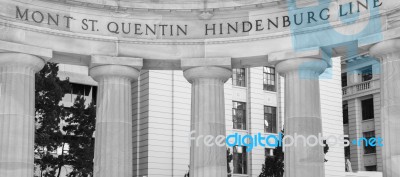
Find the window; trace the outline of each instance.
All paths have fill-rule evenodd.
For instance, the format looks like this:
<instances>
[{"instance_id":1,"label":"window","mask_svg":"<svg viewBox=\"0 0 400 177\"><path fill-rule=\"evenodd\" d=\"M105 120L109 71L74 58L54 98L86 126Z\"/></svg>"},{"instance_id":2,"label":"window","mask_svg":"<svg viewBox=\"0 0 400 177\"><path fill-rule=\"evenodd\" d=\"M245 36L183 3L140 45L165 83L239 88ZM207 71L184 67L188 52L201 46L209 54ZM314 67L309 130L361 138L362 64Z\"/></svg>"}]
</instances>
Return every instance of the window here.
<instances>
[{"instance_id":1,"label":"window","mask_svg":"<svg viewBox=\"0 0 400 177\"><path fill-rule=\"evenodd\" d=\"M362 100L361 102L362 110L362 120L366 120L373 119L374 117L374 111L373 98L369 98L371 99Z\"/></svg>"},{"instance_id":2,"label":"window","mask_svg":"<svg viewBox=\"0 0 400 177\"><path fill-rule=\"evenodd\" d=\"M341 78L342 83L342 87L346 87L347 85L347 73L342 73Z\"/></svg>"},{"instance_id":3,"label":"window","mask_svg":"<svg viewBox=\"0 0 400 177\"><path fill-rule=\"evenodd\" d=\"M276 91L276 87L275 74L275 68L266 66L264 67L263 68L263 73L264 77L263 84L264 90L271 91Z\"/></svg>"},{"instance_id":4,"label":"window","mask_svg":"<svg viewBox=\"0 0 400 177\"><path fill-rule=\"evenodd\" d=\"M350 146L346 146L344 147L345 159L350 159L350 155L351 149L350 151ZM344 138L347 140L350 142L349 138Z\"/></svg>"},{"instance_id":5,"label":"window","mask_svg":"<svg viewBox=\"0 0 400 177\"><path fill-rule=\"evenodd\" d=\"M365 166L365 171L377 171L377 166L375 165L371 166Z\"/></svg>"},{"instance_id":6,"label":"window","mask_svg":"<svg viewBox=\"0 0 400 177\"><path fill-rule=\"evenodd\" d=\"M274 149L270 148L265 148L265 157L269 157L274 156Z\"/></svg>"},{"instance_id":7,"label":"window","mask_svg":"<svg viewBox=\"0 0 400 177\"><path fill-rule=\"evenodd\" d=\"M233 155L233 173L236 174L247 174L247 160L246 147L244 146L234 146Z\"/></svg>"},{"instance_id":8,"label":"window","mask_svg":"<svg viewBox=\"0 0 400 177\"><path fill-rule=\"evenodd\" d=\"M349 119L348 118L348 104L346 103L344 104L343 105L343 124L348 124Z\"/></svg>"},{"instance_id":9,"label":"window","mask_svg":"<svg viewBox=\"0 0 400 177\"><path fill-rule=\"evenodd\" d=\"M73 103L77 97L78 95L82 96L86 99L85 104L87 103L88 104L92 102L95 104L96 104L97 91L97 87L96 86L86 85L75 83L70 83L70 89L68 94L67 92L63 98L63 102L68 102Z\"/></svg>"},{"instance_id":10,"label":"window","mask_svg":"<svg viewBox=\"0 0 400 177\"><path fill-rule=\"evenodd\" d=\"M60 155L68 155L69 153L69 144L67 143L65 143L64 146L61 146L57 147L56 151L55 149L55 154Z\"/></svg>"},{"instance_id":11,"label":"window","mask_svg":"<svg viewBox=\"0 0 400 177\"><path fill-rule=\"evenodd\" d=\"M363 135L365 139L363 140L364 144L364 154L367 154L376 153L376 146L370 146L365 142L369 141L370 138L375 138L375 132L373 131L369 131L371 132L364 132Z\"/></svg>"},{"instance_id":12,"label":"window","mask_svg":"<svg viewBox=\"0 0 400 177\"><path fill-rule=\"evenodd\" d=\"M246 87L245 70L245 68L236 68L234 69L233 70L232 83L235 87L236 86Z\"/></svg>"},{"instance_id":13,"label":"window","mask_svg":"<svg viewBox=\"0 0 400 177\"><path fill-rule=\"evenodd\" d=\"M372 66L368 66L366 67L361 69L361 78L362 82L366 81L371 80L373 76L372 75Z\"/></svg>"},{"instance_id":14,"label":"window","mask_svg":"<svg viewBox=\"0 0 400 177\"><path fill-rule=\"evenodd\" d=\"M71 88L72 94L85 96L89 96L90 92L92 88L92 86L79 84L73 83L71 83Z\"/></svg>"},{"instance_id":15,"label":"window","mask_svg":"<svg viewBox=\"0 0 400 177\"><path fill-rule=\"evenodd\" d=\"M233 129L237 129L246 130L246 103L233 101L232 115L233 121Z\"/></svg>"},{"instance_id":16,"label":"window","mask_svg":"<svg viewBox=\"0 0 400 177\"><path fill-rule=\"evenodd\" d=\"M269 133L277 133L277 129L276 112L276 107L264 106L264 132Z\"/></svg>"}]
</instances>

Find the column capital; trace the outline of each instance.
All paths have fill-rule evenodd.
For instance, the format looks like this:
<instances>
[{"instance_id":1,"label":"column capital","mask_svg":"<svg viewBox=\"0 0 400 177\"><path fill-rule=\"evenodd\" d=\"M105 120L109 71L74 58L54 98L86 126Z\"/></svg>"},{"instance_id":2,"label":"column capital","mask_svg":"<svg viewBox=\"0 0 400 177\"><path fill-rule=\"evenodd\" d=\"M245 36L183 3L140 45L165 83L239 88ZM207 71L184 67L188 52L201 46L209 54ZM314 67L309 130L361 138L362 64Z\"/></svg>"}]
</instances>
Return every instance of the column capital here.
<instances>
[{"instance_id":1,"label":"column capital","mask_svg":"<svg viewBox=\"0 0 400 177\"><path fill-rule=\"evenodd\" d=\"M219 79L225 82L231 77L232 73L231 69L232 63L232 61L230 57L223 57L219 58L189 58L181 59L181 67L183 71L184 75L184 76L188 81L192 83L194 79L203 78L208 78Z\"/></svg>"},{"instance_id":2,"label":"column capital","mask_svg":"<svg viewBox=\"0 0 400 177\"><path fill-rule=\"evenodd\" d=\"M313 71L317 73L317 74L321 74L328 66L328 65L325 60L314 58L299 58L295 59L291 59L280 62L276 65L276 70L278 73L285 74L292 71Z\"/></svg>"},{"instance_id":3,"label":"column capital","mask_svg":"<svg viewBox=\"0 0 400 177\"><path fill-rule=\"evenodd\" d=\"M37 72L41 70L44 66L46 62L46 60L43 60L43 59L33 55L22 53L12 53L6 52L8 53L0 53L0 67L7 66L18 66L32 68L34 72Z\"/></svg>"},{"instance_id":4,"label":"column capital","mask_svg":"<svg viewBox=\"0 0 400 177\"><path fill-rule=\"evenodd\" d=\"M119 57L107 56L93 55L91 59L91 62L89 68L89 75L91 76L98 82L101 77L110 76L121 77L125 77L131 80L135 80L139 77L140 71L143 65L143 58Z\"/></svg>"},{"instance_id":5,"label":"column capital","mask_svg":"<svg viewBox=\"0 0 400 177\"><path fill-rule=\"evenodd\" d=\"M386 40L378 43L372 46L369 51L371 55L377 58L381 58L387 55L400 52L400 39L392 39L390 40Z\"/></svg>"}]
</instances>

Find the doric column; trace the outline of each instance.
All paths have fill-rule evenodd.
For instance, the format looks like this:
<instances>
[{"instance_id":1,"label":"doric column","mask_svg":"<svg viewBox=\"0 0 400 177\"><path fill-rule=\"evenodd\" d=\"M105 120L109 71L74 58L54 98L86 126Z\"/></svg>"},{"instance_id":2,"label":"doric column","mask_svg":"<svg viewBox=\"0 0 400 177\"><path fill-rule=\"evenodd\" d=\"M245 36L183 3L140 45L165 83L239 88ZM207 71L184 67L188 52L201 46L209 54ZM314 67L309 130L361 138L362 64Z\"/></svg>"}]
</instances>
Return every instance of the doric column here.
<instances>
[{"instance_id":1,"label":"doric column","mask_svg":"<svg viewBox=\"0 0 400 177\"><path fill-rule=\"evenodd\" d=\"M191 131L194 132L191 136L201 141L197 144L195 140L191 141L190 162L190 177L223 177L227 176L226 146L217 146L215 143L211 146L207 146L202 139L209 135L215 138L219 135L226 135L225 119L224 88L224 84L231 76L231 58L194 58L190 59L182 59L181 64L184 73L184 77L192 84L191 109Z\"/></svg>"},{"instance_id":2,"label":"doric column","mask_svg":"<svg viewBox=\"0 0 400 177\"><path fill-rule=\"evenodd\" d=\"M327 65L325 61L319 59L307 58L299 58L297 59L291 59L283 61L277 64L276 70L285 77L285 111L284 130L285 136L289 135L293 137L298 136L303 136L306 138L312 135L317 136L322 133L322 126L320 106L319 75L326 69ZM308 145L304 146L304 139L298 137L296 145L285 147L285 177L324 177L324 158L323 147L319 145L315 146ZM309 141L311 142L315 142L315 138Z\"/></svg>"},{"instance_id":3,"label":"doric column","mask_svg":"<svg viewBox=\"0 0 400 177\"><path fill-rule=\"evenodd\" d=\"M383 145L382 149L383 171L384 177L396 177L400 176L400 111L400 90L399 92L400 84L400 39L395 39L393 40L384 41L373 46L370 50L370 54L380 59L381 63L381 72L380 76L381 86L381 115L382 131Z\"/></svg>"},{"instance_id":4,"label":"doric column","mask_svg":"<svg viewBox=\"0 0 400 177\"><path fill-rule=\"evenodd\" d=\"M30 54L14 53L0 53L0 177L32 177L34 174L34 157L35 113L35 73L39 71L44 65L46 60ZM48 55L51 56L51 51L48 49Z\"/></svg>"},{"instance_id":5,"label":"doric column","mask_svg":"<svg viewBox=\"0 0 400 177\"><path fill-rule=\"evenodd\" d=\"M94 164L94 177L133 177L132 170L133 166L132 161L132 124L131 91L131 81L137 79L143 64L142 59L134 58L99 56L92 56L92 61L89 73L98 83L97 105L96 116L95 151Z\"/></svg>"}]
</instances>

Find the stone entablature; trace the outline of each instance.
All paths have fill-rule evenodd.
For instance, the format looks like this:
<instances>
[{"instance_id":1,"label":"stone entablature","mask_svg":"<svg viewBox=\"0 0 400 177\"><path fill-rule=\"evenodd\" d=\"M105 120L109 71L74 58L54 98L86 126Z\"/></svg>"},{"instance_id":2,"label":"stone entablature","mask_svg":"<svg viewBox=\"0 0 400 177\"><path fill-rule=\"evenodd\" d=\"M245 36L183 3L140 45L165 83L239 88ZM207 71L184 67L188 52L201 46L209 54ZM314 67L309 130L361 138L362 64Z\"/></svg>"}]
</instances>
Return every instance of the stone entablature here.
<instances>
[{"instance_id":1,"label":"stone entablature","mask_svg":"<svg viewBox=\"0 0 400 177\"><path fill-rule=\"evenodd\" d=\"M242 67L261 66L266 64L265 59L271 60L279 60L283 58L269 57L295 52L298 48L293 41L298 36L302 37L318 33L322 35L334 30L347 35L358 32L366 27L371 19L379 18L380 24L374 24L379 27L352 38L349 38L339 42L356 41L361 50L367 51L371 43L370 39L378 34L383 36L383 40L397 37L399 33L395 27L398 3L394 1L375 1L369 0L369 10L374 9L374 5L379 6L379 13L368 13L362 5L357 5L357 1L343 1L324 4L304 11L304 21L310 21L309 26L306 22L297 27L293 20L296 11L288 11L288 5L261 7L231 11L213 11L211 19L205 20L199 18L200 11L120 11L113 9L107 9L44 1L19 2L15 1L1 0L0 27L4 33L0 35L0 40L53 49L57 62L71 64L88 65L92 54L103 55L137 57L145 59L143 69L180 69L180 58L194 58L228 56L233 57L232 67ZM354 11L359 19L354 23L347 25L338 21L339 14L350 18L341 6L350 2L354 3ZM320 49L322 41L317 35L313 41L300 48L313 48L306 50L307 54L312 51L314 56L322 56ZM314 18L310 18L309 12L314 12ZM356 12L358 6L361 13ZM388 21L394 22L389 26ZM303 11L298 11L298 16ZM287 20L291 21L290 27ZM336 55L343 54L339 51ZM71 52L75 57L70 57ZM329 19L323 21L330 15ZM81 46L91 46L87 48Z\"/></svg>"},{"instance_id":2,"label":"stone entablature","mask_svg":"<svg viewBox=\"0 0 400 177\"><path fill-rule=\"evenodd\" d=\"M238 10L233 13L225 12L209 12L211 16L205 19L197 12L137 11L126 12L113 10L108 10L61 4L54 4L37 2L30 4L8 1L3 3L2 19L61 31L106 36L113 36L121 38L158 40L169 39L173 40L196 39L216 39L240 37L247 37L273 34L278 37L282 37L285 35L296 35L293 33L308 33L317 30L324 30L328 27L340 28L345 26L349 27L352 25L345 25L340 21L353 21L359 24L377 16L383 16L390 12L383 8L384 3L380 0L368 1L369 4L354 0L346 0L346 2L335 2L316 5L312 5L302 8L296 5L272 9L262 9ZM352 10L346 9L350 2L354 7Z\"/></svg>"},{"instance_id":3,"label":"stone entablature","mask_svg":"<svg viewBox=\"0 0 400 177\"><path fill-rule=\"evenodd\" d=\"M217 0L206 0L208 1L200 0L165 0L161 1L143 0L116 1L110 0L101 1L87 0L62 0L58 2L74 5L81 5L91 7L101 8L108 9L119 9L124 11L133 9L154 10L161 10L165 11L172 10L182 11L199 10L205 10L209 11L216 10L234 10L238 8L249 8L262 7L267 6L272 7L280 5L287 3L282 0L224 0L225 1ZM49 0L42 0L45 1L53 2L55 1ZM306 1L302 3L310 3Z\"/></svg>"}]
</instances>

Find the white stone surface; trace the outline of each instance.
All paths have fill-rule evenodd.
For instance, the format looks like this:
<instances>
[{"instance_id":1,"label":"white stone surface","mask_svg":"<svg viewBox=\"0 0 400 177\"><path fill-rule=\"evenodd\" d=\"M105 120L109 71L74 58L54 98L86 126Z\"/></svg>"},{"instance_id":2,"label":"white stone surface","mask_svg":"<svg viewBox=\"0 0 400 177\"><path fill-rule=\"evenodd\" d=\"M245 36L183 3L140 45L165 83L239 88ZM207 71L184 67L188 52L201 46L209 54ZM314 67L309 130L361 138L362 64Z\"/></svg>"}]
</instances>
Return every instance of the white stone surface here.
<instances>
[{"instance_id":1,"label":"white stone surface","mask_svg":"<svg viewBox=\"0 0 400 177\"><path fill-rule=\"evenodd\" d=\"M35 73L41 69L44 65L45 61L38 57L26 54L16 53L0 53L0 138L0 177L32 177L34 168L34 151L35 117Z\"/></svg>"},{"instance_id":2,"label":"white stone surface","mask_svg":"<svg viewBox=\"0 0 400 177\"><path fill-rule=\"evenodd\" d=\"M333 136L338 137L343 136L343 126L342 103L341 80L341 58L331 58L331 64L332 64L331 68L327 68L324 73L321 74L320 79L320 88L321 110L322 128L324 137ZM325 157L328 161L324 163L325 167L325 177L343 177L345 172L344 157L344 149L343 144L339 144L335 146L329 146L329 150Z\"/></svg>"},{"instance_id":3,"label":"white stone surface","mask_svg":"<svg viewBox=\"0 0 400 177\"><path fill-rule=\"evenodd\" d=\"M194 131L193 137L198 138L204 138L204 136L210 135L214 137L221 135L226 135L225 118L225 112L224 83L232 76L232 70L224 67L218 67L219 65L209 66L200 66L184 70L184 76L192 85L191 124L191 131ZM190 166L190 176L197 177L211 176L209 177L227 176L227 172L226 147L214 145L212 146L207 146L202 140L197 145L197 141L191 141ZM230 57L223 60L230 61ZM183 64L186 61L182 61Z\"/></svg>"},{"instance_id":4,"label":"white stone surface","mask_svg":"<svg viewBox=\"0 0 400 177\"><path fill-rule=\"evenodd\" d=\"M289 135L295 138L295 134L307 137L311 135L318 136L318 134L322 134L322 125L320 105L319 75L324 71L327 66L325 62L319 59L305 58L298 58L300 59L288 60L278 63L276 70L285 77L285 135ZM300 138L297 141L297 145L284 148L285 152L285 177L302 177L306 176L311 177L318 177L325 176L324 165L324 158L323 149L320 145L314 146L303 146L304 140Z\"/></svg>"},{"instance_id":5,"label":"white stone surface","mask_svg":"<svg viewBox=\"0 0 400 177\"><path fill-rule=\"evenodd\" d=\"M91 67L89 73L98 83L97 107L96 114L96 134L94 162L94 177L108 177L112 176L119 177L131 177L133 172L132 157L132 125L131 92L131 81L137 79L140 71L135 68L141 68L142 66L138 65L134 67L128 66L116 65L112 64L108 65L103 65Z\"/></svg>"},{"instance_id":6,"label":"white stone surface","mask_svg":"<svg viewBox=\"0 0 400 177\"><path fill-rule=\"evenodd\" d=\"M400 125L400 121L399 117L400 113L400 95L398 90L400 85L400 73L398 68L400 67L400 53L398 52L400 48L400 40L398 39L381 42L377 44L370 49L371 54L381 59L381 104L382 136L384 139L384 145L382 149L383 171L383 177L395 177L400 176L400 140L399 136Z\"/></svg>"}]
</instances>

